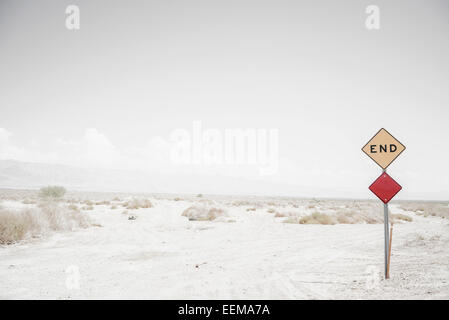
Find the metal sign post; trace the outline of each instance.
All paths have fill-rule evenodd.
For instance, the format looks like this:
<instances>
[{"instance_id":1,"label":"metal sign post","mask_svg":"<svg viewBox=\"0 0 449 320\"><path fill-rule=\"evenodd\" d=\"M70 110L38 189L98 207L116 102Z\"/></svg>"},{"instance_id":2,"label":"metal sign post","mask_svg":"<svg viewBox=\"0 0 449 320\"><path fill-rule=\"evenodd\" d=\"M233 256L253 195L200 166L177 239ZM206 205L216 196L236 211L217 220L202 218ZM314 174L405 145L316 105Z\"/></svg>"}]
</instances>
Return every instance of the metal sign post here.
<instances>
[{"instance_id":1,"label":"metal sign post","mask_svg":"<svg viewBox=\"0 0 449 320\"><path fill-rule=\"evenodd\" d=\"M361 150L365 153L383 169L381 175L371 184L369 188L384 204L384 224L385 258L385 278L389 279L390 252L391 252L389 232L389 220L388 203L402 188L397 182L386 173L386 168L405 150L405 146L392 136L389 132L382 128L376 134Z\"/></svg>"},{"instance_id":2,"label":"metal sign post","mask_svg":"<svg viewBox=\"0 0 449 320\"><path fill-rule=\"evenodd\" d=\"M385 278L387 279L389 278L388 271L388 267L389 261L388 257L389 245L389 231L388 233L389 225L388 206L388 204L384 204L384 225L385 231L384 229L385 243Z\"/></svg>"}]
</instances>

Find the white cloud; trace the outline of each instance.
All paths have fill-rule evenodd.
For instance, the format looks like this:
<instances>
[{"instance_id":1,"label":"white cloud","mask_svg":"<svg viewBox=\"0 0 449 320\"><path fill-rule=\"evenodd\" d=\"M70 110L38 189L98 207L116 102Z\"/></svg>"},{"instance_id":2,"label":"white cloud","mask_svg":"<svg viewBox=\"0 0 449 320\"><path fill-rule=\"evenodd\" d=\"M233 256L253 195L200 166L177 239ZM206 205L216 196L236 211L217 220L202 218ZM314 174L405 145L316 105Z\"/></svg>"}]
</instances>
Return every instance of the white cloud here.
<instances>
[{"instance_id":1,"label":"white cloud","mask_svg":"<svg viewBox=\"0 0 449 320\"><path fill-rule=\"evenodd\" d=\"M107 136L95 128L87 128L80 139L76 139L70 140L62 138L56 139L53 143L46 141L45 145L49 145L53 146L49 152L42 151L41 144L37 141L32 141L26 146L16 146L11 139L12 133L3 128L0 128L0 159L11 159L20 161L33 162L55 163L85 167L93 167L123 169L142 171L160 171L164 169L170 170L170 165L168 156L170 145L164 138L158 136L149 139L145 145L139 146L125 146L120 148L113 144Z\"/></svg>"},{"instance_id":2,"label":"white cloud","mask_svg":"<svg viewBox=\"0 0 449 320\"><path fill-rule=\"evenodd\" d=\"M0 159L14 159L21 160L25 158L26 158L26 152L24 149L17 147L12 143L10 138L12 135L12 133L8 131L8 130L4 128L0 128Z\"/></svg>"},{"instance_id":3,"label":"white cloud","mask_svg":"<svg viewBox=\"0 0 449 320\"><path fill-rule=\"evenodd\" d=\"M113 167L120 162L120 154L117 149L104 134L100 133L97 129L93 128L88 128L85 133L81 145L81 152L82 150L81 159L82 163L86 165L103 166Z\"/></svg>"}]
</instances>

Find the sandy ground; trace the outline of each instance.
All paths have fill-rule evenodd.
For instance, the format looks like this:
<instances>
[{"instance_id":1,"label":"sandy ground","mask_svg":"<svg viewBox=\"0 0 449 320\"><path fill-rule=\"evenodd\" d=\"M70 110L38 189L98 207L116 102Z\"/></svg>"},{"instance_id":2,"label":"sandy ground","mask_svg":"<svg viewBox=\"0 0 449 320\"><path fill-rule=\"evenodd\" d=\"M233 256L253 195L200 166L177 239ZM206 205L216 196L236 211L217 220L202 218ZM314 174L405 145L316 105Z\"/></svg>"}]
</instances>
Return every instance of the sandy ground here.
<instances>
[{"instance_id":1,"label":"sandy ground","mask_svg":"<svg viewBox=\"0 0 449 320\"><path fill-rule=\"evenodd\" d=\"M138 219L130 221L121 209L112 210L109 206L99 205L88 213L93 221L101 225L71 232L62 232L12 245L0 247L0 299L251 299L449 299L449 229L448 220L435 217L424 217L409 213L414 221L394 225L390 280L382 280L384 256L383 224L309 225L282 223L264 208L249 212L243 207L229 207L230 222L208 221L190 221L180 213L192 204L188 201L152 200L154 208L131 210ZM2 202L3 207L13 206L12 202ZM395 207L394 212L402 212Z\"/></svg>"}]
</instances>

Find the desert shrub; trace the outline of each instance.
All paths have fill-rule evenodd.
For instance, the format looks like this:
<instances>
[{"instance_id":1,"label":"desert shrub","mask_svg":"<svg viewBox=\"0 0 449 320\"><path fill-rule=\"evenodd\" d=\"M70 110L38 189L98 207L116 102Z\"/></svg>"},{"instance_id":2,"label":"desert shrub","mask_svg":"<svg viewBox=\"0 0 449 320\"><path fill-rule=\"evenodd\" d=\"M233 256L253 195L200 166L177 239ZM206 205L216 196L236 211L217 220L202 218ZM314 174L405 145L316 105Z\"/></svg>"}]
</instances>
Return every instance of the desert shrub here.
<instances>
[{"instance_id":1,"label":"desert shrub","mask_svg":"<svg viewBox=\"0 0 449 320\"><path fill-rule=\"evenodd\" d=\"M398 221L402 221L411 222L413 219L409 216L402 214L391 214L392 221L394 222Z\"/></svg>"},{"instance_id":2,"label":"desert shrub","mask_svg":"<svg viewBox=\"0 0 449 320\"><path fill-rule=\"evenodd\" d=\"M376 220L365 214L361 212L357 212L352 210L343 210L336 213L335 216L336 221L340 224L352 224L367 223L369 224L376 223Z\"/></svg>"},{"instance_id":3,"label":"desert shrub","mask_svg":"<svg viewBox=\"0 0 449 320\"><path fill-rule=\"evenodd\" d=\"M84 215L54 203L47 203L38 208L28 209L18 211L0 210L0 244L11 244L29 237L35 237L50 231L67 230L72 230L76 228L84 228L89 226L90 222Z\"/></svg>"},{"instance_id":4,"label":"desert shrub","mask_svg":"<svg viewBox=\"0 0 449 320\"><path fill-rule=\"evenodd\" d=\"M75 211L79 211L79 210L78 206L74 204L70 204L68 207L69 209Z\"/></svg>"},{"instance_id":5,"label":"desert shrub","mask_svg":"<svg viewBox=\"0 0 449 320\"><path fill-rule=\"evenodd\" d=\"M97 205L110 205L110 201L104 200L106 201L98 201L94 204Z\"/></svg>"},{"instance_id":6,"label":"desert shrub","mask_svg":"<svg viewBox=\"0 0 449 320\"><path fill-rule=\"evenodd\" d=\"M31 199L25 199L21 202L24 204L28 204L26 205L32 204L36 204L36 201Z\"/></svg>"},{"instance_id":7,"label":"desert shrub","mask_svg":"<svg viewBox=\"0 0 449 320\"><path fill-rule=\"evenodd\" d=\"M83 206L82 209L83 210L89 210L89 211L94 209L95 208L91 205L85 205L87 206Z\"/></svg>"},{"instance_id":8,"label":"desert shrub","mask_svg":"<svg viewBox=\"0 0 449 320\"><path fill-rule=\"evenodd\" d=\"M256 208L252 207L253 208L247 208L246 211L256 211Z\"/></svg>"},{"instance_id":9,"label":"desert shrub","mask_svg":"<svg viewBox=\"0 0 449 320\"><path fill-rule=\"evenodd\" d=\"M269 213L275 213L275 210L272 208L270 208L266 211Z\"/></svg>"},{"instance_id":10,"label":"desert shrub","mask_svg":"<svg viewBox=\"0 0 449 320\"><path fill-rule=\"evenodd\" d=\"M197 197L200 198L204 196L202 194L198 194Z\"/></svg>"},{"instance_id":11,"label":"desert shrub","mask_svg":"<svg viewBox=\"0 0 449 320\"><path fill-rule=\"evenodd\" d=\"M113 205L109 208L112 210L118 209L117 208L117 206L115 205Z\"/></svg>"},{"instance_id":12,"label":"desert shrub","mask_svg":"<svg viewBox=\"0 0 449 320\"><path fill-rule=\"evenodd\" d=\"M0 244L11 244L20 240L24 239L26 234L31 231L36 232L39 230L39 226L33 218L32 220L31 210L25 210L21 212L14 212L2 210L0 213Z\"/></svg>"},{"instance_id":13,"label":"desert shrub","mask_svg":"<svg viewBox=\"0 0 449 320\"><path fill-rule=\"evenodd\" d=\"M232 206L245 206L249 205L248 206L252 204L251 202L244 200L236 200L231 203Z\"/></svg>"},{"instance_id":14,"label":"desert shrub","mask_svg":"<svg viewBox=\"0 0 449 320\"><path fill-rule=\"evenodd\" d=\"M449 207L447 203L424 202L423 203L415 202L408 202L406 203L402 203L400 207L401 209L414 212L419 215L421 215L425 217L430 216L428 215L443 218L449 218Z\"/></svg>"},{"instance_id":15,"label":"desert shrub","mask_svg":"<svg viewBox=\"0 0 449 320\"><path fill-rule=\"evenodd\" d=\"M305 216L300 218L299 221L300 224L316 224L331 225L335 224L335 223L331 216L328 215L323 213L315 212L310 215Z\"/></svg>"},{"instance_id":16,"label":"desert shrub","mask_svg":"<svg viewBox=\"0 0 449 320\"><path fill-rule=\"evenodd\" d=\"M217 218L226 216L226 213L224 209L214 207L196 206L192 206L183 211L182 216L188 217L187 218L191 221L211 221L217 219Z\"/></svg>"},{"instance_id":17,"label":"desert shrub","mask_svg":"<svg viewBox=\"0 0 449 320\"><path fill-rule=\"evenodd\" d=\"M363 223L372 224L383 223L383 211L381 207L377 204L369 202L364 202L354 203L350 206L342 205L338 205L332 204L327 207L323 201L323 204L327 210L331 210L335 212L335 218L337 223L348 224L356 224Z\"/></svg>"},{"instance_id":18,"label":"desert shrub","mask_svg":"<svg viewBox=\"0 0 449 320\"><path fill-rule=\"evenodd\" d=\"M126 209L134 209L145 208L149 208L153 207L153 206L150 200L146 199L138 199L136 198L126 203Z\"/></svg>"},{"instance_id":19,"label":"desert shrub","mask_svg":"<svg viewBox=\"0 0 449 320\"><path fill-rule=\"evenodd\" d=\"M288 217L288 218L283 221L283 223L297 224L301 222L300 221L299 217L291 216Z\"/></svg>"},{"instance_id":20,"label":"desert shrub","mask_svg":"<svg viewBox=\"0 0 449 320\"><path fill-rule=\"evenodd\" d=\"M40 197L42 198L46 198L57 199L61 198L65 195L66 191L66 190L64 187L60 186L48 186L40 189L39 194Z\"/></svg>"},{"instance_id":21,"label":"desert shrub","mask_svg":"<svg viewBox=\"0 0 449 320\"><path fill-rule=\"evenodd\" d=\"M274 217L287 217L288 215L284 213L276 212Z\"/></svg>"},{"instance_id":22,"label":"desert shrub","mask_svg":"<svg viewBox=\"0 0 449 320\"><path fill-rule=\"evenodd\" d=\"M344 214L337 214L336 217L338 223L341 224L351 224L353 223L350 217Z\"/></svg>"}]
</instances>

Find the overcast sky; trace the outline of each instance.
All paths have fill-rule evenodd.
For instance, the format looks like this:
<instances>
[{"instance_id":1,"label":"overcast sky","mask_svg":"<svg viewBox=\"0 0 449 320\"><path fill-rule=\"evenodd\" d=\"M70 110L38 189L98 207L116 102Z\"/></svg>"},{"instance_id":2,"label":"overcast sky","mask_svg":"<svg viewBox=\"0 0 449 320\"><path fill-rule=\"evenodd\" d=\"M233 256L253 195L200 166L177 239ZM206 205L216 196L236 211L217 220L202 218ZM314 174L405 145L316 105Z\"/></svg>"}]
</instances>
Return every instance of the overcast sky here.
<instances>
[{"instance_id":1,"label":"overcast sky","mask_svg":"<svg viewBox=\"0 0 449 320\"><path fill-rule=\"evenodd\" d=\"M58 163L90 167L121 168L154 172L216 174L305 186L317 191L317 196L335 196L347 191L348 196L373 198L367 188L382 170L360 150L362 146L383 126L408 148L387 170L404 188L398 197L449 200L449 127L449 1L434 1L331 1L166 0L154 1L46 1L0 0L0 158L33 162ZM223 131L228 128L278 129L279 135L279 171L274 175L260 176L257 169L250 166L176 166L168 160L167 143L172 132L180 127L192 132L193 121L201 121L202 126ZM65 9L70 3L80 7L80 30L67 30ZM380 9L380 30L368 30L365 25L367 5L377 5ZM222 187L232 193L233 185Z\"/></svg>"}]
</instances>

